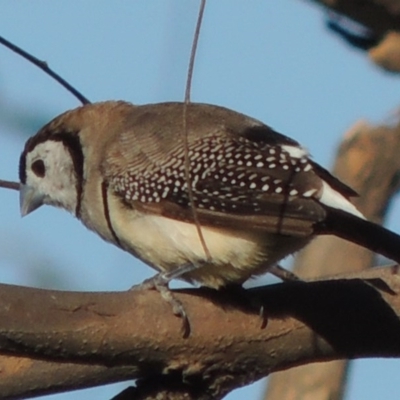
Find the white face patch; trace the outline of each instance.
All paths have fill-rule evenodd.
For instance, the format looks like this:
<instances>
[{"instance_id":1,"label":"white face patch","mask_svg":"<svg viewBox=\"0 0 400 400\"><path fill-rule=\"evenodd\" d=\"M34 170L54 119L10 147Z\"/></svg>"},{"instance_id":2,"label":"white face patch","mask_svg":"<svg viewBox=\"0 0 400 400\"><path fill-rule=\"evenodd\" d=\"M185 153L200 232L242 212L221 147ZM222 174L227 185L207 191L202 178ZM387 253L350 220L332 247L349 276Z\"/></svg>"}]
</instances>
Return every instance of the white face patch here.
<instances>
[{"instance_id":1,"label":"white face patch","mask_svg":"<svg viewBox=\"0 0 400 400\"><path fill-rule=\"evenodd\" d=\"M282 145L281 148L288 153L293 158L301 158L308 157L308 152L303 148L299 146L286 145Z\"/></svg>"},{"instance_id":2,"label":"white face patch","mask_svg":"<svg viewBox=\"0 0 400 400\"><path fill-rule=\"evenodd\" d=\"M63 208L72 213L75 214L77 202L77 179L75 169L71 155L62 141L52 140L50 139L35 146L32 151L26 153L26 184L45 197L43 203ZM40 171L35 167L39 163L43 164Z\"/></svg>"}]
</instances>

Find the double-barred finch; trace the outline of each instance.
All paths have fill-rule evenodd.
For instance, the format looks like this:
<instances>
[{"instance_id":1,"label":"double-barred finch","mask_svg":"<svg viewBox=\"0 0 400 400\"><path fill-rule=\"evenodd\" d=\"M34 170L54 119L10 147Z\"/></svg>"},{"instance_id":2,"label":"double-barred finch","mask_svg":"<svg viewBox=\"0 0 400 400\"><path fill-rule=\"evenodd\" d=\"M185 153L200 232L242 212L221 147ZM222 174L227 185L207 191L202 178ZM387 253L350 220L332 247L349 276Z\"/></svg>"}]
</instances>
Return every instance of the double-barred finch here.
<instances>
[{"instance_id":1,"label":"double-barred finch","mask_svg":"<svg viewBox=\"0 0 400 400\"><path fill-rule=\"evenodd\" d=\"M111 101L83 106L58 116L28 140L20 159L21 211L23 216L45 203L66 209L106 240L131 253L158 271L171 272L188 265L194 265L180 278L214 288L245 282L250 277L266 273L283 258L300 249L318 234L334 234L400 262L400 236L368 221L348 200L355 192L309 158L308 153L295 141L276 132L261 122L225 108L203 104L189 104L187 110L189 181L186 177L183 120L183 103L167 103L137 106L124 102ZM211 260L207 258L195 225L192 206L188 193L188 181L190 183L201 229Z\"/></svg>"}]
</instances>

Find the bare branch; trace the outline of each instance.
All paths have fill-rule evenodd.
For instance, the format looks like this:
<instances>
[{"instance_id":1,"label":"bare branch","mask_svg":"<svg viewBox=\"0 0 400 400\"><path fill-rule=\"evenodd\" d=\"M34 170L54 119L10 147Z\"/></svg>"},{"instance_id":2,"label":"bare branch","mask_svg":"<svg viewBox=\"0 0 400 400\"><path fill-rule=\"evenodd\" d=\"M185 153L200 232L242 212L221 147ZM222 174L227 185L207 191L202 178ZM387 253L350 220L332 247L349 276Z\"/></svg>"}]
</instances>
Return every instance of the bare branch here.
<instances>
[{"instance_id":1,"label":"bare branch","mask_svg":"<svg viewBox=\"0 0 400 400\"><path fill-rule=\"evenodd\" d=\"M309 0L331 9L341 14L346 15L350 18L368 27L376 33L381 35L392 30L397 30L400 25L400 18L398 0L365 0L361 2L358 0L349 0L345 1L337 0Z\"/></svg>"},{"instance_id":2,"label":"bare branch","mask_svg":"<svg viewBox=\"0 0 400 400\"><path fill-rule=\"evenodd\" d=\"M0 284L0 345L2 378L0 382L0 398L45 394L134 378L142 378L148 385L163 376L176 385L197 392L220 398L233 389L268 375L270 372L312 362L347 358L370 357L400 357L400 279L393 268L379 268L350 276L323 281L286 283L250 290L246 296L235 296L204 289L181 290L174 292L190 315L192 331L188 339L182 338L180 330L181 321L171 313L168 306L155 291L133 291L117 293L82 293L49 291ZM262 330L258 309L253 304L263 304L268 314L268 326Z\"/></svg>"},{"instance_id":3,"label":"bare branch","mask_svg":"<svg viewBox=\"0 0 400 400\"><path fill-rule=\"evenodd\" d=\"M0 36L0 43L14 52L26 59L33 64L42 70L63 86L64 88L72 94L83 104L88 104L91 102L76 89L59 75L51 69L45 61L40 60L19 47L5 39L4 37Z\"/></svg>"},{"instance_id":4,"label":"bare branch","mask_svg":"<svg viewBox=\"0 0 400 400\"><path fill-rule=\"evenodd\" d=\"M199 12L196 26L193 40L189 64L186 84L183 114L184 151L185 173L185 177L187 184L187 188L190 206L192 210L193 218L197 231L198 236L206 256L207 260L211 262L211 255L209 251L202 231L195 204L190 174L190 163L189 154L188 135L187 112L187 108L190 103L191 88L194 66L197 48L206 2L206 0L201 0Z\"/></svg>"},{"instance_id":5,"label":"bare branch","mask_svg":"<svg viewBox=\"0 0 400 400\"><path fill-rule=\"evenodd\" d=\"M19 191L20 189L20 184L17 182L2 180L0 178L0 188L5 188Z\"/></svg>"},{"instance_id":6,"label":"bare branch","mask_svg":"<svg viewBox=\"0 0 400 400\"><path fill-rule=\"evenodd\" d=\"M200 31L202 23L205 8L206 4L206 0L201 0L197 23L196 25L190 57L188 70L185 93L185 103L188 104L190 103L191 89L194 67L195 59L198 45L198 41L200 36Z\"/></svg>"},{"instance_id":7,"label":"bare branch","mask_svg":"<svg viewBox=\"0 0 400 400\"><path fill-rule=\"evenodd\" d=\"M400 38L399 29L400 23L399 0L349 0L345 1L337 0L310 0L351 19L366 27L369 33L366 36L362 35L357 39L357 35L353 36L350 30L347 34L345 29L332 29L349 43L361 49L365 44L365 50L368 50L368 57L382 68L388 71L398 73L400 72ZM328 23L328 27L333 27Z\"/></svg>"}]
</instances>

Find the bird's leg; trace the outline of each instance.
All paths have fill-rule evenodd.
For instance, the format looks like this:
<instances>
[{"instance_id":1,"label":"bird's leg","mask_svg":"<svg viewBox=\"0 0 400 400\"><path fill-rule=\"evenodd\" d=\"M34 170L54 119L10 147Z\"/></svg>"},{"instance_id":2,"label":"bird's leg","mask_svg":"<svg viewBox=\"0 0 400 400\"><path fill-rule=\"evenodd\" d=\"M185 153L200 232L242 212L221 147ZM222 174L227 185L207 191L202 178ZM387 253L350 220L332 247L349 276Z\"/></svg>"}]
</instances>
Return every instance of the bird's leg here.
<instances>
[{"instance_id":1,"label":"bird's leg","mask_svg":"<svg viewBox=\"0 0 400 400\"><path fill-rule=\"evenodd\" d=\"M277 264L269 268L268 272L285 282L301 281L301 279L297 275L290 271L282 267L278 264Z\"/></svg>"},{"instance_id":2,"label":"bird's leg","mask_svg":"<svg viewBox=\"0 0 400 400\"><path fill-rule=\"evenodd\" d=\"M191 272L201 267L205 263L193 264L186 264L172 271L159 273L152 277L143 281L140 285L136 285L131 288L131 290L137 290L141 289L148 290L153 289L159 292L163 300L167 302L172 308L174 314L182 319L182 327L183 337L188 337L190 333L190 323L186 312L182 304L173 294L169 287L169 283L171 280L179 278L186 273Z\"/></svg>"}]
</instances>

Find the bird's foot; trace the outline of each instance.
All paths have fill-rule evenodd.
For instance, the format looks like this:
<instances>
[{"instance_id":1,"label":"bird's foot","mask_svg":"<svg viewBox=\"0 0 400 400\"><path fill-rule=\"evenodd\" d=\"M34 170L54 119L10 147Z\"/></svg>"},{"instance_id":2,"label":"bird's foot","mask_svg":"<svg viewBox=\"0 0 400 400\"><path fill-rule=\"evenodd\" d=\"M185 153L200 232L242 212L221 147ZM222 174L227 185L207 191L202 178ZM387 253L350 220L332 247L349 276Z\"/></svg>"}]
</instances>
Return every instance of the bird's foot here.
<instances>
[{"instance_id":1,"label":"bird's foot","mask_svg":"<svg viewBox=\"0 0 400 400\"><path fill-rule=\"evenodd\" d=\"M186 273L188 273L200 267L194 264L188 264L169 272L165 272L159 273L152 277L143 281L141 284L133 286L130 290L157 290L160 294L163 300L167 302L171 307L174 314L182 319L182 332L184 339L190 335L190 322L182 302L174 296L173 292L169 289L169 282L173 279L179 278Z\"/></svg>"}]
</instances>

